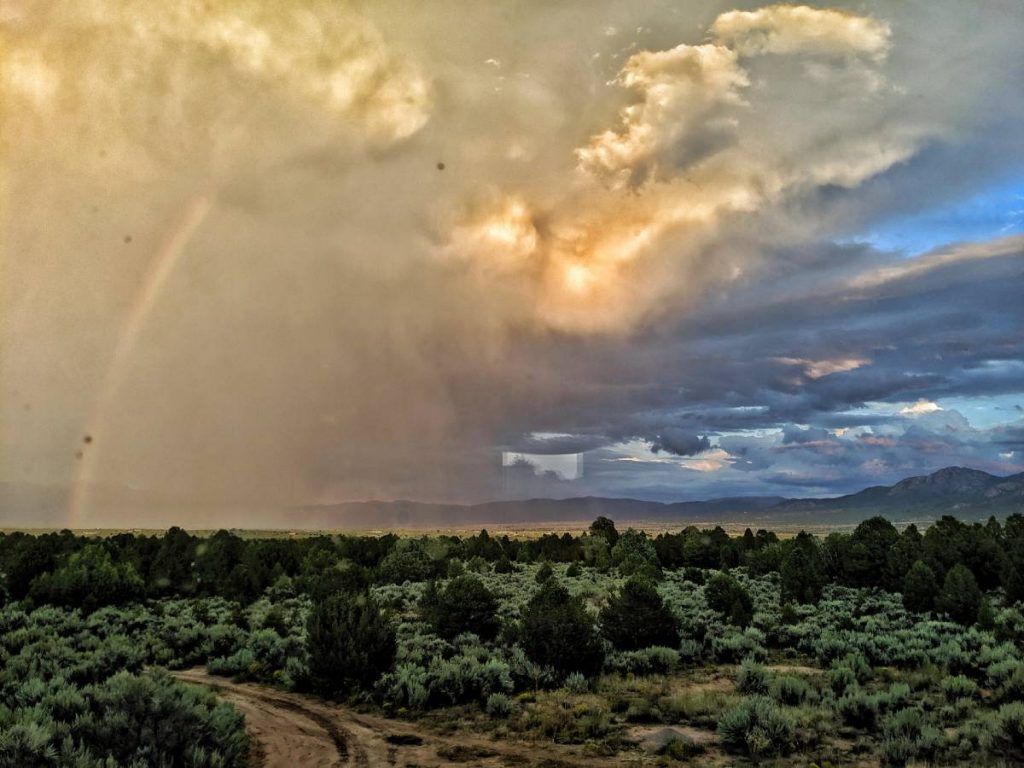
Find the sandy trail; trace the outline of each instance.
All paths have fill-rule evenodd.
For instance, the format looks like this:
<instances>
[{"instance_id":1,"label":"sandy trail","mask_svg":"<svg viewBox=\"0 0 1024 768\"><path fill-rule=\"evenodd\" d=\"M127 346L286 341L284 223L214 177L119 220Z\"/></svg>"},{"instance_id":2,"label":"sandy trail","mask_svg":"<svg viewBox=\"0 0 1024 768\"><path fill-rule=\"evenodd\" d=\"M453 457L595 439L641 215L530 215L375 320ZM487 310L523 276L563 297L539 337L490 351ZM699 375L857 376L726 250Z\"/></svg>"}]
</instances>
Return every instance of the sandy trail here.
<instances>
[{"instance_id":1,"label":"sandy trail","mask_svg":"<svg viewBox=\"0 0 1024 768\"><path fill-rule=\"evenodd\" d=\"M209 675L202 668L173 673L181 681L210 687L223 699L232 703L245 715L254 746L252 768L334 768L342 766L415 766L419 768L438 768L452 766L550 766L560 768L591 768L629 765L632 760L584 757L576 747L505 742L464 735L440 736L417 728L415 724L360 714L309 696L285 692L254 684L234 683L227 679Z\"/></svg>"}]
</instances>

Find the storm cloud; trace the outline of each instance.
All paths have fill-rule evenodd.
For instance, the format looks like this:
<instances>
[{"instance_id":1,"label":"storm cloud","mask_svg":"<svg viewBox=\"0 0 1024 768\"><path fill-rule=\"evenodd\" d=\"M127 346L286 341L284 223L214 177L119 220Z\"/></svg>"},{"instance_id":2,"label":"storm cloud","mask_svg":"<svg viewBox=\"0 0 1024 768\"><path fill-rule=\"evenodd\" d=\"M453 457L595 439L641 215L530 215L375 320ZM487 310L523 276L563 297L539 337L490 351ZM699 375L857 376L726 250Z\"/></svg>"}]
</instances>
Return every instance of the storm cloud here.
<instances>
[{"instance_id":1,"label":"storm cloud","mask_svg":"<svg viewBox=\"0 0 1024 768\"><path fill-rule=\"evenodd\" d=\"M202 508L383 498L468 501L508 496L601 494L676 499L744 493L838 493L959 462L995 472L1020 471L1024 361L1024 243L1012 220L978 242L949 242L911 253L872 244L873 229L961 201L1024 174L1022 12L1017 4L873 3L831 7L683 2L523 4L403 3L175 4L11 0L0 10L0 96L15 107L0 113L0 300L0 482L72 488L76 523L157 523L123 516L91 488L122 489L175 500L184 522L204 523ZM584 455L582 477L569 480L501 462L507 453Z\"/></svg>"}]
</instances>

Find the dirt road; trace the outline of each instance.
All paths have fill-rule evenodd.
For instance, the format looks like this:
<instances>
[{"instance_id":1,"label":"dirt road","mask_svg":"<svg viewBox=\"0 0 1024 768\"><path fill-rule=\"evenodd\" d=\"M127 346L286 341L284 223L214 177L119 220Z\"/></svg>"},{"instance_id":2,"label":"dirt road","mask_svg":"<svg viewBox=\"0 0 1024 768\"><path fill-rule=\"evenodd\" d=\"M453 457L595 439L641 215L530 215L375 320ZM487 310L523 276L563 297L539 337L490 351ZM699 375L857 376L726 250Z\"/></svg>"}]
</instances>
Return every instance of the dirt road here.
<instances>
[{"instance_id":1,"label":"dirt road","mask_svg":"<svg viewBox=\"0 0 1024 768\"><path fill-rule=\"evenodd\" d=\"M314 698L253 684L241 684L207 674L201 668L174 673L181 681L210 687L245 714L253 745L252 768L333 768L343 766L398 766L402 768L439 768L443 766L544 766L548 768L592 768L628 765L630 761L584 757L575 747L496 742L486 738L460 735L442 737L417 728L414 724L359 714Z\"/></svg>"}]
</instances>

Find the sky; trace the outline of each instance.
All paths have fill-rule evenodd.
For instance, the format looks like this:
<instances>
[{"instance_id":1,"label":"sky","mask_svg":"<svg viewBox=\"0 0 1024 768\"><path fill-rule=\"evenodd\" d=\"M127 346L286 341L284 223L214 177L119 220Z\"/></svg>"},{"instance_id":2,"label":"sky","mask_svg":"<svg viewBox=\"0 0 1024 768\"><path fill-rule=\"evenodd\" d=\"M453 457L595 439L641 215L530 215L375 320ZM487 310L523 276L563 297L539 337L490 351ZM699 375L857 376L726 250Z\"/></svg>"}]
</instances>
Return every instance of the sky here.
<instances>
[{"instance_id":1,"label":"sky","mask_svg":"<svg viewBox=\"0 0 1024 768\"><path fill-rule=\"evenodd\" d=\"M665 501L742 495L831 496L956 464L1004 475L1024 471L1024 51L1024 7L1017 0L872 2L812 6L701 2L341 2L6 0L0 17L0 488L59 488L72 525L126 524L123 499L160 499L193 525L216 509L397 498L457 502L540 496L624 496ZM169 523L166 504L150 515L134 506L130 523ZM27 511L0 505L2 524Z\"/></svg>"}]
</instances>

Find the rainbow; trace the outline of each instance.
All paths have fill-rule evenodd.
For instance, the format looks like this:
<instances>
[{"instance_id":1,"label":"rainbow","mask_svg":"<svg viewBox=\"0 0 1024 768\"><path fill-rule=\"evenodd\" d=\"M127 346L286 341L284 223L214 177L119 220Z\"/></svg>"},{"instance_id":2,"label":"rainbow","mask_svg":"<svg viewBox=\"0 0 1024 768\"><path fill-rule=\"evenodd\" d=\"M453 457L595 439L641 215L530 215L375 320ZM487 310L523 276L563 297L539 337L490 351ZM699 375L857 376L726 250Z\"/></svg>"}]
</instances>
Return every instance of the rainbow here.
<instances>
[{"instance_id":1,"label":"rainbow","mask_svg":"<svg viewBox=\"0 0 1024 768\"><path fill-rule=\"evenodd\" d=\"M96 477L103 440L92 441L94 436L102 436L102 428L107 422L111 408L119 391L139 337L169 278L177 267L191 239L209 215L214 203L212 196L204 193L196 196L188 203L180 220L170 233L150 265L122 326L109 367L100 385L86 424L85 436L89 444L74 462L67 520L68 528L81 528L89 502L90 482Z\"/></svg>"}]
</instances>

